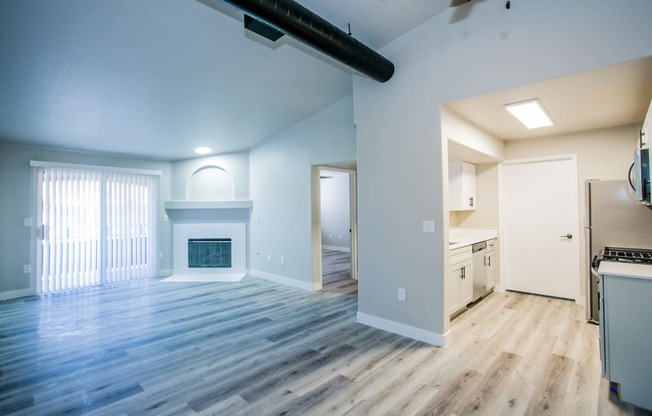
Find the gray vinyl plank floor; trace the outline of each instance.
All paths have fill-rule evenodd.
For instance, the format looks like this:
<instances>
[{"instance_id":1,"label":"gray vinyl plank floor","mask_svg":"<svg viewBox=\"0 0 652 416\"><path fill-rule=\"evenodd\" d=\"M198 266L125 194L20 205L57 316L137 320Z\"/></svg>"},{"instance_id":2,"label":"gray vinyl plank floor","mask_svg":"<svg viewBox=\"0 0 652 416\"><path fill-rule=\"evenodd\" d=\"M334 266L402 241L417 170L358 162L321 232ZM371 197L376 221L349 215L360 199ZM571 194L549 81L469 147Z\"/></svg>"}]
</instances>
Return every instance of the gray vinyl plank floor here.
<instances>
[{"instance_id":1,"label":"gray vinyl plank floor","mask_svg":"<svg viewBox=\"0 0 652 416\"><path fill-rule=\"evenodd\" d=\"M598 327L584 323L582 307L570 302L515 293L494 293L452 322L453 345L442 349L356 323L357 292L308 292L247 276L240 283L173 283L151 279L49 295L0 302L0 415L472 415L650 415L647 411L619 402L609 394L608 383L600 378Z\"/></svg>"},{"instance_id":2,"label":"gray vinyl plank floor","mask_svg":"<svg viewBox=\"0 0 652 416\"><path fill-rule=\"evenodd\" d=\"M327 249L322 249L322 286L324 291L343 293L352 293L357 291L357 281L351 278L351 252L346 252Z\"/></svg>"}]
</instances>

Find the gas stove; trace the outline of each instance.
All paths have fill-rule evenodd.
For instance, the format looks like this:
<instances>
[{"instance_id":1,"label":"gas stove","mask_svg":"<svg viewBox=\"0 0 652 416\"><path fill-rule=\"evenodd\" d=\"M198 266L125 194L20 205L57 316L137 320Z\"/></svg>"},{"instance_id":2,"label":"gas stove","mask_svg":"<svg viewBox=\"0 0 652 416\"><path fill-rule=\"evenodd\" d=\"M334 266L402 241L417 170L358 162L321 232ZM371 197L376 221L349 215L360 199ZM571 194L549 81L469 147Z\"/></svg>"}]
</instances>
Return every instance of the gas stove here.
<instances>
[{"instance_id":1,"label":"gas stove","mask_svg":"<svg viewBox=\"0 0 652 416\"><path fill-rule=\"evenodd\" d=\"M609 261L644 264L652 264L652 249L623 248L605 247L602 251L599 260L602 261Z\"/></svg>"}]
</instances>

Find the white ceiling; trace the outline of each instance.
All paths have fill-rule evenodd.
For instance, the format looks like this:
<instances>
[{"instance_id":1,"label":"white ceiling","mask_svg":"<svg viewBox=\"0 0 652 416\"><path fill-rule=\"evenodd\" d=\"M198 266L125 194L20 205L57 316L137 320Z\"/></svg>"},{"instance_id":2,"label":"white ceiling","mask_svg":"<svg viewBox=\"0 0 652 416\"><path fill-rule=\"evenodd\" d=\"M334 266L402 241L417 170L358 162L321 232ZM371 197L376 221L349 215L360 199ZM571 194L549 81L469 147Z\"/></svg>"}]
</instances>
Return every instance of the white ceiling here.
<instances>
[{"instance_id":1,"label":"white ceiling","mask_svg":"<svg viewBox=\"0 0 652 416\"><path fill-rule=\"evenodd\" d=\"M498 138L508 140L556 135L588 130L642 123L652 95L652 56L614 65L485 95L461 100L446 105L471 122ZM553 126L530 130L526 128L503 108L507 104L538 98L554 122Z\"/></svg>"},{"instance_id":2,"label":"white ceiling","mask_svg":"<svg viewBox=\"0 0 652 416\"><path fill-rule=\"evenodd\" d=\"M56 0L2 0L0 7L0 141L43 146L174 160L193 157L192 148L201 145L211 146L217 154L242 151L352 93L352 70L285 36L275 44L244 30L242 13L216 0ZM356 38L377 48L448 6L446 0L335 0L323 1L309 0L301 3L346 30L349 22Z\"/></svg>"},{"instance_id":3,"label":"white ceiling","mask_svg":"<svg viewBox=\"0 0 652 416\"><path fill-rule=\"evenodd\" d=\"M451 109L481 129L502 140L513 140L565 134L582 131L636 124L642 124L652 96L652 56L592 70L484 95L461 100L445 104ZM553 126L530 130L526 128L503 108L507 104L538 98L554 122ZM497 161L490 156L481 153L455 142L449 141L449 160L464 160L474 163L487 163Z\"/></svg>"},{"instance_id":4,"label":"white ceiling","mask_svg":"<svg viewBox=\"0 0 652 416\"><path fill-rule=\"evenodd\" d=\"M194 157L193 148L202 144L212 147L217 154L247 150L261 141L352 93L352 70L286 36L274 44L244 30L241 13L217 0L4 0L0 4L0 141L31 145L171 160ZM504 103L538 96L559 125L570 123L587 128L603 127L595 123L623 123L625 119L641 118L641 100L650 98L650 60L642 64L604 70L600 78L586 78L579 74L563 85L545 83L449 104L453 109L484 129L504 139L529 137L501 112ZM303 5L345 31L349 22L353 36L375 50L450 6L450 0L298 0ZM452 19L463 19L474 3L457 7ZM579 106L576 98L590 95L588 107ZM559 94L570 90L568 85L579 87L574 94ZM504 7L502 0L474 0L495 2L498 7ZM647 80L647 90L641 89L642 80ZM617 112L629 113L612 118ZM615 79L621 88L613 88Z\"/></svg>"}]
</instances>

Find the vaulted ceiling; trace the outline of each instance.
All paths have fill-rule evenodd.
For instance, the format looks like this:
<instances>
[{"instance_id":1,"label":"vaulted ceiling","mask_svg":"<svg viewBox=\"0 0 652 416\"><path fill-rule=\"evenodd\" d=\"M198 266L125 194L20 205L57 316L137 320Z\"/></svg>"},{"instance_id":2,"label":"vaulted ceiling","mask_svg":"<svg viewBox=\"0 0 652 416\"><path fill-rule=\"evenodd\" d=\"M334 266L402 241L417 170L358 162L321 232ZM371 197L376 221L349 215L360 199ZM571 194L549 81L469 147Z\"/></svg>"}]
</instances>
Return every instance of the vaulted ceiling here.
<instances>
[{"instance_id":1,"label":"vaulted ceiling","mask_svg":"<svg viewBox=\"0 0 652 416\"><path fill-rule=\"evenodd\" d=\"M274 43L244 29L242 13L218 0L56 0L2 0L0 6L0 142L171 160L194 157L193 149L199 145L210 146L215 153L230 153L248 149L267 138L352 93L352 69L286 36ZM346 32L350 25L352 36L376 50L437 14L448 10L451 14L450 25L474 12L474 3L482 1L504 9L503 0L476 0L449 11L451 0L298 0L301 4ZM517 129L507 132L498 112L507 96L512 101L525 94L542 94L543 83L538 89L509 92L451 104L452 108L485 129L505 138L520 134ZM616 76L627 90L639 92L629 118L640 118L642 104L652 93L640 85L649 81L650 63L648 59L640 69L627 69L636 77ZM602 110L609 112L629 97L620 93L618 101L601 94ZM576 81L572 83L586 89L573 89L574 96L595 88L596 83ZM565 106L564 118L574 118L570 110L578 106L556 96ZM568 88L555 86L563 93ZM548 112L558 111L548 106Z\"/></svg>"}]
</instances>

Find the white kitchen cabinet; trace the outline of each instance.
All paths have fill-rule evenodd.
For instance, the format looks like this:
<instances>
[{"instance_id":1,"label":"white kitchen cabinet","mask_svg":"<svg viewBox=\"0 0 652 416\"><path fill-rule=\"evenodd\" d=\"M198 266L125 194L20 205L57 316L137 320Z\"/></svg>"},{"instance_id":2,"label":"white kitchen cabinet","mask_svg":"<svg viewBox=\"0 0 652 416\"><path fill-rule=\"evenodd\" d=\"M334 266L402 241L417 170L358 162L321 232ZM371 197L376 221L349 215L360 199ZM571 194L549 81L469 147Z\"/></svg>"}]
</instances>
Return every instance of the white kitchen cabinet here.
<instances>
[{"instance_id":1,"label":"white kitchen cabinet","mask_svg":"<svg viewBox=\"0 0 652 416\"><path fill-rule=\"evenodd\" d=\"M652 102L651 100L641 131L641 135L640 146L643 148L650 148L650 144L652 141Z\"/></svg>"},{"instance_id":2,"label":"white kitchen cabinet","mask_svg":"<svg viewBox=\"0 0 652 416\"><path fill-rule=\"evenodd\" d=\"M652 355L649 350L652 343L652 333L649 329L652 318L652 266L629 264L621 265L603 261L599 267L600 323L600 343L604 377L613 382L619 384L619 395L621 400L652 410Z\"/></svg>"},{"instance_id":3,"label":"white kitchen cabinet","mask_svg":"<svg viewBox=\"0 0 652 416\"><path fill-rule=\"evenodd\" d=\"M487 291L495 287L496 283L496 272L497 274L496 263L497 259L496 254L496 248L497 240L493 239L487 241L487 248L485 256L485 264L487 272L486 287Z\"/></svg>"},{"instance_id":4,"label":"white kitchen cabinet","mask_svg":"<svg viewBox=\"0 0 652 416\"><path fill-rule=\"evenodd\" d=\"M470 246L464 246L450 251L449 272L445 287L445 294L446 304L450 317L467 306L466 305L472 301L473 289L473 273L472 250Z\"/></svg>"},{"instance_id":5,"label":"white kitchen cabinet","mask_svg":"<svg viewBox=\"0 0 652 416\"><path fill-rule=\"evenodd\" d=\"M475 165L461 161L449 161L449 210L454 211L476 210L476 169Z\"/></svg>"}]
</instances>

